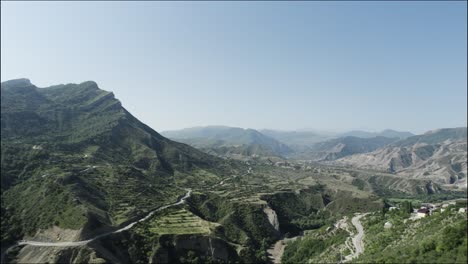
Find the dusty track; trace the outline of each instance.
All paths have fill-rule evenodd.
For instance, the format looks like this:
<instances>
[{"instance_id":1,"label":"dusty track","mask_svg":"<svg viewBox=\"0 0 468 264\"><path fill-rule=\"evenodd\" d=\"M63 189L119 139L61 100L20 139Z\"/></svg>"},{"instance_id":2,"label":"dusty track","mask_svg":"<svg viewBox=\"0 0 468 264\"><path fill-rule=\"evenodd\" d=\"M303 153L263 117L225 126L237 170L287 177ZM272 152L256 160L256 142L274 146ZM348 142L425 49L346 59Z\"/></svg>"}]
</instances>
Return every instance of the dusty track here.
<instances>
[{"instance_id":1,"label":"dusty track","mask_svg":"<svg viewBox=\"0 0 468 264\"><path fill-rule=\"evenodd\" d=\"M146 221L148 219L155 213L162 210L175 206L179 205L185 202L185 200L191 196L192 189L187 189L187 193L175 203L163 206L156 209L147 214L146 216L121 228L117 230L98 235L90 239L81 241L59 242L47 242L26 240L22 240L4 250L1 256L1 263L5 263L5 257L7 253L15 247L24 245L44 247L71 247L82 246L87 244L93 241L109 235L119 233L123 231L131 229L135 225L140 222Z\"/></svg>"}]
</instances>

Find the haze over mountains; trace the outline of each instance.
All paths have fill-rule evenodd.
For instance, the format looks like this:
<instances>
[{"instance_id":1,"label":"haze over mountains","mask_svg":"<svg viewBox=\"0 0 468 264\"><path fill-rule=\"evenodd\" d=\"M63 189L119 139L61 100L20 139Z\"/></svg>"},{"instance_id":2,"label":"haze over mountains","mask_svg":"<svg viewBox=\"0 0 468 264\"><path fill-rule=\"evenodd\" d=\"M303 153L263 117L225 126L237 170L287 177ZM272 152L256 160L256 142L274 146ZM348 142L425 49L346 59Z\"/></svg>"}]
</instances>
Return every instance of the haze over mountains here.
<instances>
[{"instance_id":1,"label":"haze over mountains","mask_svg":"<svg viewBox=\"0 0 468 264\"><path fill-rule=\"evenodd\" d=\"M277 156L286 155L292 151L288 146L253 129L246 129L223 126L210 126L206 127L196 127L173 131L163 131L162 135L191 145L198 148L215 153L227 155L232 154L236 154L249 156L254 155Z\"/></svg>"},{"instance_id":2,"label":"haze over mountains","mask_svg":"<svg viewBox=\"0 0 468 264\"><path fill-rule=\"evenodd\" d=\"M342 137L351 136L363 138L369 138L381 136L382 137L403 139L412 136L414 136L414 134L410 132L403 132L390 129L387 129L380 132L370 132L358 130L355 130L343 133L338 136Z\"/></svg>"},{"instance_id":3,"label":"haze over mountains","mask_svg":"<svg viewBox=\"0 0 468 264\"><path fill-rule=\"evenodd\" d=\"M323 133L311 131L281 131L264 129L259 131L252 129L246 129L223 126L209 126L205 127L198 127L169 131L163 131L162 134L172 139L186 143L205 151L210 151L214 154L224 154L222 155L237 154L247 156L255 155L272 156L305 159L317 161L324 160L333 160L352 154L369 152L395 141L414 135L408 132L401 132L389 129L381 132L352 131L339 134Z\"/></svg>"},{"instance_id":4,"label":"haze over mountains","mask_svg":"<svg viewBox=\"0 0 468 264\"><path fill-rule=\"evenodd\" d=\"M164 135L175 140L179 140L205 151L215 154L229 154L225 150L227 146L233 147L241 145L243 149L257 149L257 151L239 151L235 154L247 156L275 156L284 158L325 162L332 162L336 164L374 169L420 178L432 179L440 183L457 185L466 189L466 174L467 169L466 154L467 128L440 129L428 132L422 135L414 135L409 132L402 132L388 129L381 132L354 131L333 135L321 135L315 132L305 132L264 130L260 132L252 129L245 129L220 126L213 126L182 129L184 130L163 132Z\"/></svg>"},{"instance_id":5,"label":"haze over mountains","mask_svg":"<svg viewBox=\"0 0 468 264\"><path fill-rule=\"evenodd\" d=\"M352 155L358 153L364 153L372 151L398 140L398 138L391 138L380 136L367 138L363 138L352 136L345 136L317 143L308 148L297 153L292 157L317 161L329 161L338 159L342 157Z\"/></svg>"}]
</instances>

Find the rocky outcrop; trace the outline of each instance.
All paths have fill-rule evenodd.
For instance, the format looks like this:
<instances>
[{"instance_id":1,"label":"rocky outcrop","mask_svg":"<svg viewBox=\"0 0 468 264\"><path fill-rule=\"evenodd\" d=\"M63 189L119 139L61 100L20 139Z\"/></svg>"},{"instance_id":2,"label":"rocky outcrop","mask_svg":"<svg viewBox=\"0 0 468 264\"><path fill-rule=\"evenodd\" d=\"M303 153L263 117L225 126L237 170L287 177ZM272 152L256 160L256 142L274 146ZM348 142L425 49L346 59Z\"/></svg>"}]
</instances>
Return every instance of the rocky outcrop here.
<instances>
[{"instance_id":1,"label":"rocky outcrop","mask_svg":"<svg viewBox=\"0 0 468 264\"><path fill-rule=\"evenodd\" d=\"M277 214L276 213L273 209L268 206L267 206L263 208L263 212L267 215L268 220L275 230L279 233L280 233L280 228Z\"/></svg>"},{"instance_id":2,"label":"rocky outcrop","mask_svg":"<svg viewBox=\"0 0 468 264\"><path fill-rule=\"evenodd\" d=\"M215 237L200 235L177 235L175 236L166 236L160 241L163 246L158 248L151 257L150 263L171 263L178 262L180 257L187 256L189 252L193 252L196 256L208 257L215 260L219 260L225 262L237 260L238 256L236 250L229 244L223 240Z\"/></svg>"},{"instance_id":3,"label":"rocky outcrop","mask_svg":"<svg viewBox=\"0 0 468 264\"><path fill-rule=\"evenodd\" d=\"M17 256L15 258L16 263L106 263L106 261L102 258L97 257L96 252L91 248L87 246L73 247L66 248L54 247L43 247L25 246L19 251Z\"/></svg>"}]
</instances>

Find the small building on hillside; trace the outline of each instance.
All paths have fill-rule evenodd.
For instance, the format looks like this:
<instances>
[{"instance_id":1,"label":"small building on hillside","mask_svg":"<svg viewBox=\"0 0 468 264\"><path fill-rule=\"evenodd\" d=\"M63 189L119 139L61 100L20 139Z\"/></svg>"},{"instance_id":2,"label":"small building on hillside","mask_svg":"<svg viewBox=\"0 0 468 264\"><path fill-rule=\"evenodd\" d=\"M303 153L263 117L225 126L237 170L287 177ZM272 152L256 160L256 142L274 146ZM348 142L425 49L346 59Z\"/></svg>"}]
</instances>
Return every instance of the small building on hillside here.
<instances>
[{"instance_id":1,"label":"small building on hillside","mask_svg":"<svg viewBox=\"0 0 468 264\"><path fill-rule=\"evenodd\" d=\"M459 208L458 212L461 213L466 213L467 212L467 208L466 207L464 208Z\"/></svg>"},{"instance_id":2,"label":"small building on hillside","mask_svg":"<svg viewBox=\"0 0 468 264\"><path fill-rule=\"evenodd\" d=\"M387 229L393 228L391 227L393 226L391 222L387 222L384 224L384 228Z\"/></svg>"},{"instance_id":3,"label":"small building on hillside","mask_svg":"<svg viewBox=\"0 0 468 264\"><path fill-rule=\"evenodd\" d=\"M420 209L417 212L417 217L420 218L427 217L425 216L429 215L429 211L430 212L428 209L424 208Z\"/></svg>"},{"instance_id":4,"label":"small building on hillside","mask_svg":"<svg viewBox=\"0 0 468 264\"><path fill-rule=\"evenodd\" d=\"M422 203L421 206L421 208L434 209L436 208L436 205L435 204L427 203Z\"/></svg>"},{"instance_id":5,"label":"small building on hillside","mask_svg":"<svg viewBox=\"0 0 468 264\"><path fill-rule=\"evenodd\" d=\"M397 210L399 208L395 207L389 207L389 211Z\"/></svg>"}]
</instances>

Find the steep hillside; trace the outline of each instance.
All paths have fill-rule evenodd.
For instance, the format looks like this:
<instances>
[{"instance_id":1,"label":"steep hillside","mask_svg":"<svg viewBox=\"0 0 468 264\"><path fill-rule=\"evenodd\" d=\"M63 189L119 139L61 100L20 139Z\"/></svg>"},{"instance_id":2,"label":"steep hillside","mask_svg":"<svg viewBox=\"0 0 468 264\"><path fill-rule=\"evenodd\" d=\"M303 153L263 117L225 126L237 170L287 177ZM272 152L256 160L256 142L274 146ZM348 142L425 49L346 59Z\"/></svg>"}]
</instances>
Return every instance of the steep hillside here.
<instances>
[{"instance_id":1,"label":"steep hillside","mask_svg":"<svg viewBox=\"0 0 468 264\"><path fill-rule=\"evenodd\" d=\"M422 135L415 136L402 140L396 142L369 153L352 155L335 161L337 164L348 165L364 168L376 169L389 171L397 174L415 178L422 178L431 179L439 183L452 184L466 188L467 164L467 128L448 128L428 132Z\"/></svg>"},{"instance_id":2,"label":"steep hillside","mask_svg":"<svg viewBox=\"0 0 468 264\"><path fill-rule=\"evenodd\" d=\"M245 129L232 127L218 126L209 126L205 127L196 127L173 131L167 131L161 132L164 136L189 144L206 152L218 155L227 156L238 154L246 156L258 155L265 156L282 156L291 152L290 148L284 144L253 129Z\"/></svg>"},{"instance_id":3,"label":"steep hillside","mask_svg":"<svg viewBox=\"0 0 468 264\"><path fill-rule=\"evenodd\" d=\"M135 118L123 108L112 92L100 90L95 82L60 85L44 88L38 88L25 79L1 83L1 175L2 243L18 239L24 236L39 236L38 230L47 230L54 226L62 230L73 230L73 239L81 239L122 224L176 198L185 192L179 187L209 185L217 182L219 177L231 173L231 167L219 159L188 146L165 138Z\"/></svg>"},{"instance_id":4,"label":"steep hillside","mask_svg":"<svg viewBox=\"0 0 468 264\"><path fill-rule=\"evenodd\" d=\"M466 206L466 202L462 205L451 205L442 211L437 208L432 214L421 219L417 219L412 211L410 202L406 201L398 205L399 209L392 210L384 209L363 215L357 220L350 220L357 218L353 215L343 218L332 225L324 226L320 229L307 232L301 237L289 240L282 256L281 263L293 264L298 263L467 263L467 215L457 211L459 206ZM363 252L358 253L354 242L358 240L355 236L360 231L356 229L358 221L360 223L363 241L361 248Z\"/></svg>"},{"instance_id":5,"label":"steep hillside","mask_svg":"<svg viewBox=\"0 0 468 264\"><path fill-rule=\"evenodd\" d=\"M418 220L410 220L409 215L401 210L394 210L386 213L376 212L365 217L363 223L365 234L364 240L365 246L364 252L356 259L351 262L356 263L467 263L467 214L458 212L458 205L451 205L442 212L439 210L434 211L431 215ZM383 226L387 223L387 228ZM392 227L388 228L389 223ZM466 208L466 201L464 204Z\"/></svg>"},{"instance_id":6,"label":"steep hillside","mask_svg":"<svg viewBox=\"0 0 468 264\"><path fill-rule=\"evenodd\" d=\"M338 138L320 142L301 152L292 155L292 157L297 158L316 161L332 161L347 156L359 153L364 153L373 151L381 147L391 143L397 140L397 138L378 137L370 138L363 138L348 136L349 137Z\"/></svg>"}]
</instances>

